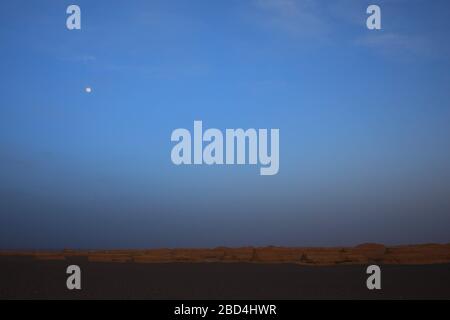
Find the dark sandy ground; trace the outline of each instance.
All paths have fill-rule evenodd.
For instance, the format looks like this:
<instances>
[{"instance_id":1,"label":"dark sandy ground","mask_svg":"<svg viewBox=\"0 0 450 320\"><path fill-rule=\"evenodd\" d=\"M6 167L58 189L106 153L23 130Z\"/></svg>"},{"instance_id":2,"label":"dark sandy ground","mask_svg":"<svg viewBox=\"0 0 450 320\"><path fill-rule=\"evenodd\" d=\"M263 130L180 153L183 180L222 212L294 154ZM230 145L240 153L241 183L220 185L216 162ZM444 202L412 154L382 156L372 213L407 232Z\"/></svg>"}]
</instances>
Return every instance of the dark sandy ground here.
<instances>
[{"instance_id":1,"label":"dark sandy ground","mask_svg":"<svg viewBox=\"0 0 450 320\"><path fill-rule=\"evenodd\" d=\"M303 266L292 264L218 263L158 263L154 264L95 262L75 258L71 261L39 261L23 257L0 257L0 299L7 299L317 299L450 299L450 264L412 265L382 265L382 290L370 291L366 288L366 265L318 266ZM71 264L78 264L82 271L82 288L79 292L66 290L66 267Z\"/></svg>"}]
</instances>

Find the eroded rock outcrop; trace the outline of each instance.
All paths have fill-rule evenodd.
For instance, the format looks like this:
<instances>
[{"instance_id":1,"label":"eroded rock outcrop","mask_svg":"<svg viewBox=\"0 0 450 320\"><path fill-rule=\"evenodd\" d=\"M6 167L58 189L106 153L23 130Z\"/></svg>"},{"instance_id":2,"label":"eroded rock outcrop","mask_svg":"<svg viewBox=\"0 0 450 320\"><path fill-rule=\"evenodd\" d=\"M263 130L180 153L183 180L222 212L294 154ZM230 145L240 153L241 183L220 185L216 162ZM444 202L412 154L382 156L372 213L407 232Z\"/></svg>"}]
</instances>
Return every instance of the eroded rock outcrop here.
<instances>
[{"instance_id":1,"label":"eroded rock outcrop","mask_svg":"<svg viewBox=\"0 0 450 320\"><path fill-rule=\"evenodd\" d=\"M450 244L432 244L397 246L391 246L387 247L381 244L369 243L351 247L316 248L286 247L255 247L231 248L221 247L210 249L162 249L140 250L114 250L92 251L65 250L58 252L29 251L29 252L20 251L0 252L0 256L23 257L40 260L61 260L86 259L92 262L143 263L171 263L175 262L206 263L216 262L225 263L241 262L256 263L293 263L301 265L335 265L376 263L377 264L425 264L450 263Z\"/></svg>"}]
</instances>

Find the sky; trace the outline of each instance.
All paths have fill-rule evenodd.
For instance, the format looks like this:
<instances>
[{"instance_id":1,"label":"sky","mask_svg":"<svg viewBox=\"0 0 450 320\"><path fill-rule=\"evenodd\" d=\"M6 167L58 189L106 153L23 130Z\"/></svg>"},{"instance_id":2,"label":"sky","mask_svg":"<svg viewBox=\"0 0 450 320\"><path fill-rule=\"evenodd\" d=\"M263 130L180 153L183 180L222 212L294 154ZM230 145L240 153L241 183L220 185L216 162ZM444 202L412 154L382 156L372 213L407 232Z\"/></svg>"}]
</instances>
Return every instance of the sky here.
<instances>
[{"instance_id":1,"label":"sky","mask_svg":"<svg viewBox=\"0 0 450 320\"><path fill-rule=\"evenodd\" d=\"M337 246L373 242L392 244L450 242L450 37L449 0L373 0L259 0L83 1L14 1L2 1L0 28L0 249L129 248L242 246ZM202 120L204 128L278 128L280 132L280 170L276 176L260 176L258 166L175 166L171 161L171 132L178 128L193 129L193 120ZM366 29L366 8L371 3L381 7L382 30ZM81 30L66 29L66 8L72 3L81 7Z\"/></svg>"}]
</instances>

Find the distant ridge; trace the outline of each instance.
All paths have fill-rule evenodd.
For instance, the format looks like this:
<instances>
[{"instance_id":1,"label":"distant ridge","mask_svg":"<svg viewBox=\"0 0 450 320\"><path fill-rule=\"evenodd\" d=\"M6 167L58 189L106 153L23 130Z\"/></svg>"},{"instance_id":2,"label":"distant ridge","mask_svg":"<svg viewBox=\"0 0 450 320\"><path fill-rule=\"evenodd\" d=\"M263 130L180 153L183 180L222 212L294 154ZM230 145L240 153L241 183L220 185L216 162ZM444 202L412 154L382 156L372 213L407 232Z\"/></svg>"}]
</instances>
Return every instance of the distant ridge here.
<instances>
[{"instance_id":1,"label":"distant ridge","mask_svg":"<svg viewBox=\"0 0 450 320\"><path fill-rule=\"evenodd\" d=\"M352 247L248 247L234 248L220 247L209 249L191 249L187 248L177 249L119 250L78 250L46 251L0 251L0 257L42 260L69 260L80 259L92 262L113 262L122 263L126 262L143 263L171 263L175 262L204 263L214 262L219 263L245 262L252 263L292 263L302 265L339 265L375 263L380 264L429 264L450 263L450 244L429 244L394 246L385 246L381 244L367 243Z\"/></svg>"}]
</instances>

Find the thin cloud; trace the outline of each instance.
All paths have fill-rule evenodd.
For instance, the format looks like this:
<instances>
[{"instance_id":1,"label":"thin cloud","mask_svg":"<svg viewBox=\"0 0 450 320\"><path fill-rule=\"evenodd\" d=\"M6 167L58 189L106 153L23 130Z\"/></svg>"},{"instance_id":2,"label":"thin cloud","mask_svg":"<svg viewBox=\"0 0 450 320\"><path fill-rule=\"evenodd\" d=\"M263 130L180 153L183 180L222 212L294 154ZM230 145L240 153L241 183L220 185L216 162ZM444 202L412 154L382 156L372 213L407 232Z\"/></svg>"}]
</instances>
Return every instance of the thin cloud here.
<instances>
[{"instance_id":1,"label":"thin cloud","mask_svg":"<svg viewBox=\"0 0 450 320\"><path fill-rule=\"evenodd\" d=\"M292 35L303 37L323 36L329 31L329 27L320 11L316 1L309 0L255 0L254 5L259 13L261 13L262 23L279 30L287 32Z\"/></svg>"}]
</instances>

